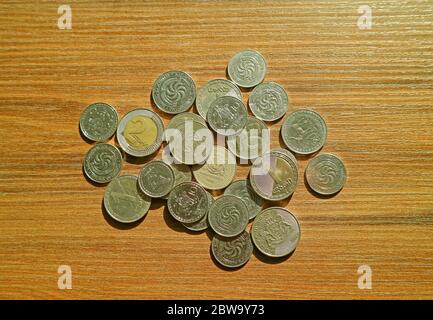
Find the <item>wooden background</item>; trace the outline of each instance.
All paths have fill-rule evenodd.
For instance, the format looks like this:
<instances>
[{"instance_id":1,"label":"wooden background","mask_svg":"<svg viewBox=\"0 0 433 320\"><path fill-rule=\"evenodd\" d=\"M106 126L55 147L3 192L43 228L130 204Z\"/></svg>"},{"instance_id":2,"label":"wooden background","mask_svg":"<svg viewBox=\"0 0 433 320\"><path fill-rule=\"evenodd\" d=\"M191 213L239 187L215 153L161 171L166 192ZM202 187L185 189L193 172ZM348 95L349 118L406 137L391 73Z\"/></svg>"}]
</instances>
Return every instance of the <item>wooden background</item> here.
<instances>
[{"instance_id":1,"label":"wooden background","mask_svg":"<svg viewBox=\"0 0 433 320\"><path fill-rule=\"evenodd\" d=\"M57 24L59 2L6 1L0 5L0 298L104 298L252 298L256 299L365 298L433 298L433 1L308 1L175 2L129 2L71 1L73 30L59 30ZM343 191L333 198L323 199L312 195L301 180L293 197L284 203L299 218L303 237L296 252L287 260L274 262L256 254L245 267L234 271L223 270L210 258L210 233L189 234L164 213L162 202L154 202L146 218L133 228L122 228L104 216L100 208L105 187L97 187L87 182L82 173L82 160L90 145L81 138L78 128L79 115L89 103L103 101L116 106L121 116L135 107L152 108L150 94L153 82L164 70L179 69L190 73L199 88L210 79L225 77L225 68L231 56L245 47L259 50L268 62L267 80L281 83L291 97L290 112L299 108L311 108L321 113L328 123L328 141L323 151L335 153L345 160L349 180ZM364 3L373 7L373 26L371 30L359 30L357 8ZM373 269L373 289L358 290L358 266L366 263ZM57 267L64 264L72 267L72 290L59 290ZM272 125L273 148L279 146L279 122ZM141 165L126 163L122 173L138 174ZM238 167L238 178L247 176L248 167ZM302 175L309 158L300 158L300 170ZM171 118L162 114L165 124Z\"/></svg>"}]
</instances>

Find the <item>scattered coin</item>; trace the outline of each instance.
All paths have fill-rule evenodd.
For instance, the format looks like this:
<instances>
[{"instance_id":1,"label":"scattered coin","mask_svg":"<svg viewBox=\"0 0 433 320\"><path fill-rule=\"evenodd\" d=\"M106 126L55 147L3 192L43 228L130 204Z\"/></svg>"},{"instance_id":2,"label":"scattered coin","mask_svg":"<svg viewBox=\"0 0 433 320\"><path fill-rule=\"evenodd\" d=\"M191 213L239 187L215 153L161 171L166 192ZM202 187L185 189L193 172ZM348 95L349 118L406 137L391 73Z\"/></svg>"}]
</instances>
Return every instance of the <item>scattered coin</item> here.
<instances>
[{"instance_id":1,"label":"scattered coin","mask_svg":"<svg viewBox=\"0 0 433 320\"><path fill-rule=\"evenodd\" d=\"M221 135L227 136L231 136L240 133L245 126L247 122L247 110L245 106L242 101L236 98L229 96L224 96L218 98L211 103L207 115L207 120L211 128L216 132Z\"/></svg>"},{"instance_id":2,"label":"scattered coin","mask_svg":"<svg viewBox=\"0 0 433 320\"><path fill-rule=\"evenodd\" d=\"M198 90L197 94L196 103L197 110L201 117L206 120L207 118L207 113L212 102L218 98L224 96L231 96L236 98L242 101L242 95L240 90L237 85L230 81L225 79L215 79L211 80Z\"/></svg>"},{"instance_id":3,"label":"scattered coin","mask_svg":"<svg viewBox=\"0 0 433 320\"><path fill-rule=\"evenodd\" d=\"M168 194L172 189L174 185L175 180L175 176L173 170L169 165L164 162L160 160L154 160L145 164L139 173L138 180L140 188L144 193L153 198L157 198L162 197Z\"/></svg>"},{"instance_id":4,"label":"scattered coin","mask_svg":"<svg viewBox=\"0 0 433 320\"><path fill-rule=\"evenodd\" d=\"M114 178L119 174L122 167L122 155L118 148L114 146L109 144L101 143L93 146L88 152L85 157L83 164L84 171L87 177L93 181L97 183L106 183L110 181Z\"/></svg>"},{"instance_id":5,"label":"scattered coin","mask_svg":"<svg viewBox=\"0 0 433 320\"><path fill-rule=\"evenodd\" d=\"M305 175L308 183L311 188L312 189L319 194L328 195L334 194L341 190L346 182L347 176L346 170L343 162L336 156L332 154L324 153L313 158L309 163L306 169Z\"/></svg>"},{"instance_id":6,"label":"scattered coin","mask_svg":"<svg viewBox=\"0 0 433 320\"><path fill-rule=\"evenodd\" d=\"M227 238L216 235L212 238L211 251L217 262L226 267L231 268L236 268L241 266L248 262L252 255L253 251L253 246L250 235L247 231L243 231L241 234L233 238Z\"/></svg>"},{"instance_id":7,"label":"scattered coin","mask_svg":"<svg viewBox=\"0 0 433 320\"><path fill-rule=\"evenodd\" d=\"M205 216L209 209L209 201L205 189L195 182L184 182L173 188L169 195L167 202L167 206L169 211L173 217L175 219L182 223L193 223L199 221Z\"/></svg>"},{"instance_id":8,"label":"scattered coin","mask_svg":"<svg viewBox=\"0 0 433 320\"><path fill-rule=\"evenodd\" d=\"M315 111L305 109L301 109L290 114L284 121L280 130L282 138L287 147L292 151L299 154L311 154L321 149L326 141L327 129L324 119Z\"/></svg>"},{"instance_id":9,"label":"scattered coin","mask_svg":"<svg viewBox=\"0 0 433 320\"><path fill-rule=\"evenodd\" d=\"M128 175L124 175L115 178L110 182L104 194L104 206L108 214L114 219L123 223L131 223L137 221L145 216L149 209L151 204L151 198L141 192L138 185L136 176Z\"/></svg>"},{"instance_id":10,"label":"scattered coin","mask_svg":"<svg viewBox=\"0 0 433 320\"><path fill-rule=\"evenodd\" d=\"M127 113L121 120L117 129L117 140L121 148L127 153L132 156L139 157L147 156L157 151L161 144L163 139L164 126L160 117L153 111L146 109L136 109Z\"/></svg>"},{"instance_id":11,"label":"scattered coin","mask_svg":"<svg viewBox=\"0 0 433 320\"><path fill-rule=\"evenodd\" d=\"M197 182L205 188L211 190L218 190L223 189L232 182L236 174L236 159L227 149L216 144L213 148L212 152L205 164L192 166L192 173Z\"/></svg>"},{"instance_id":12,"label":"scattered coin","mask_svg":"<svg viewBox=\"0 0 433 320\"><path fill-rule=\"evenodd\" d=\"M204 217L199 220L198 222L187 224L189 223L183 223L184 226L191 231L193 231L197 232L206 230L209 226L208 219L208 211L207 211ZM206 190L208 200L209 202L209 209L210 207L214 201L214 199L212 195L207 191Z\"/></svg>"},{"instance_id":13,"label":"scattered coin","mask_svg":"<svg viewBox=\"0 0 433 320\"><path fill-rule=\"evenodd\" d=\"M272 82L268 82L266 83L262 83L255 87L251 93L249 99L249 106L253 114L258 118L264 121L274 121L279 119L284 116L288 109L289 103L288 95L287 94L283 87L276 83Z\"/></svg>"},{"instance_id":14,"label":"scattered coin","mask_svg":"<svg viewBox=\"0 0 433 320\"><path fill-rule=\"evenodd\" d=\"M241 199L235 196L229 195L223 195L215 200L210 207L208 215L209 225L216 234L225 237L233 237L238 235L244 231L247 225L249 220L247 207Z\"/></svg>"},{"instance_id":15,"label":"scattered coin","mask_svg":"<svg viewBox=\"0 0 433 320\"><path fill-rule=\"evenodd\" d=\"M250 182L253 189L259 196L267 200L274 201L279 201L288 198L295 190L298 180L298 172L296 163L294 163L292 159L280 152L271 150L270 152L255 160L250 171Z\"/></svg>"},{"instance_id":16,"label":"scattered coin","mask_svg":"<svg viewBox=\"0 0 433 320\"><path fill-rule=\"evenodd\" d=\"M165 156L163 154L162 160L168 164L169 164L172 169L173 170L175 179L173 187L178 185L184 182L188 182L192 181L192 175L190 167L187 165L181 164L177 164L173 162L170 163L167 158L163 157ZM161 198L165 199L168 199L168 195L167 195Z\"/></svg>"},{"instance_id":17,"label":"scattered coin","mask_svg":"<svg viewBox=\"0 0 433 320\"><path fill-rule=\"evenodd\" d=\"M108 104L104 103L95 103L90 105L82 112L79 123L80 129L84 136L90 140L100 142L108 140L116 131L117 126L118 122L118 116L117 112L113 107Z\"/></svg>"},{"instance_id":18,"label":"scattered coin","mask_svg":"<svg viewBox=\"0 0 433 320\"><path fill-rule=\"evenodd\" d=\"M263 199L256 194L250 185L249 180L237 180L230 184L224 191L224 195L232 195L240 198L245 204L248 210L249 218L250 220L255 218L255 217L262 209L263 203Z\"/></svg>"},{"instance_id":19,"label":"scattered coin","mask_svg":"<svg viewBox=\"0 0 433 320\"><path fill-rule=\"evenodd\" d=\"M261 156L264 150L263 146L267 147L270 141L270 135L269 130L264 122L252 116L248 116L245 128L237 135L227 137L227 145L230 151L239 158L246 160L251 160Z\"/></svg>"},{"instance_id":20,"label":"scattered coin","mask_svg":"<svg viewBox=\"0 0 433 320\"><path fill-rule=\"evenodd\" d=\"M196 87L192 78L184 72L180 71L169 71L162 74L154 83L152 91L152 98L158 108L162 111L171 114L175 114L184 112L190 108L194 102L196 97Z\"/></svg>"},{"instance_id":21,"label":"scattered coin","mask_svg":"<svg viewBox=\"0 0 433 320\"><path fill-rule=\"evenodd\" d=\"M258 52L254 50L247 49L237 53L237 54L230 59L228 66L228 74L231 80L240 87L249 88L256 86L264 80L266 72L266 62L262 55Z\"/></svg>"},{"instance_id":22,"label":"scattered coin","mask_svg":"<svg viewBox=\"0 0 433 320\"><path fill-rule=\"evenodd\" d=\"M282 257L288 255L296 249L300 239L300 226L295 216L284 208L276 207L271 207L264 210L258 214L252 226L251 233L253 243L260 252L269 257Z\"/></svg>"}]
</instances>

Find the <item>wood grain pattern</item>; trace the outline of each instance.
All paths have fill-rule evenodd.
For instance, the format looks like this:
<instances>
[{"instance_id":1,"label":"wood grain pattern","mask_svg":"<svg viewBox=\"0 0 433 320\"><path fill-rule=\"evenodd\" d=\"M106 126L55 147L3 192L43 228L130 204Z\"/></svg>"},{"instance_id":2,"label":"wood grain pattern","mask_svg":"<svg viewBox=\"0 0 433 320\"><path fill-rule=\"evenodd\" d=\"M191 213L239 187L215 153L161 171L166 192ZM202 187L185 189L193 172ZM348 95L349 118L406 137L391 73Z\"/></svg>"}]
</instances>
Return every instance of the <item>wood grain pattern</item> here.
<instances>
[{"instance_id":1,"label":"wood grain pattern","mask_svg":"<svg viewBox=\"0 0 433 320\"><path fill-rule=\"evenodd\" d=\"M350 0L320 1L295 1L184 2L156 1L152 2L130 1L120 4L115 1L76 1L72 3L72 30L58 30L57 2L7 1L0 5L0 298L146 298L252 298L256 299L327 298L433 298L433 5L433 1L366 1L373 9L373 29L360 31L357 26L359 2ZM232 55L243 48L256 48L267 58L268 66L267 79L282 84L291 97L291 110L310 108L320 112L327 121L329 133L324 151L337 154L344 159L348 172L348 181L343 191L333 198L323 199L312 195L301 181L293 197L283 204L299 217L303 237L296 252L287 260L275 264L256 255L244 268L232 272L220 269L211 259L209 234L189 234L166 215L163 202L155 202L146 218L134 228L122 229L110 222L100 211L104 188L90 185L82 175L81 160L90 146L79 136L78 123L83 108L92 102L103 101L116 106L121 116L134 107L151 107L150 92L154 80L165 70L179 69L190 73L199 87L210 79L224 77L226 64ZM360 264L369 264L373 271L373 290L359 290L357 270ZM73 273L73 290L59 290L57 269L60 264L70 265ZM126 162L122 173L138 174L140 165ZM272 125L273 148L279 146L279 122ZM238 178L247 176L248 166L238 167ZM300 158L300 173L304 171L309 158ZM166 124L170 117L162 115Z\"/></svg>"}]
</instances>

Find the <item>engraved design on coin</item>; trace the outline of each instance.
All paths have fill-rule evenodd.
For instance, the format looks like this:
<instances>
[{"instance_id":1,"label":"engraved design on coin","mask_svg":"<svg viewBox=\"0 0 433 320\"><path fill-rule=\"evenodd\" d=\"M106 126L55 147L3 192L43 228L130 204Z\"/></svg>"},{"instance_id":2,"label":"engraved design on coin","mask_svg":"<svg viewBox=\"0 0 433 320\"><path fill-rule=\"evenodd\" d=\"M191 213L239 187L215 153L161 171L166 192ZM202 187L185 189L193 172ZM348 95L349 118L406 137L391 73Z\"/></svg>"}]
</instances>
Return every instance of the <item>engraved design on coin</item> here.
<instances>
[{"instance_id":1,"label":"engraved design on coin","mask_svg":"<svg viewBox=\"0 0 433 320\"><path fill-rule=\"evenodd\" d=\"M80 118L80 129L84 136L90 140L99 142L107 140L115 133L117 127L118 121L118 116L116 110L111 106L105 103L95 103L88 106L83 112Z\"/></svg>"},{"instance_id":2,"label":"engraved design on coin","mask_svg":"<svg viewBox=\"0 0 433 320\"><path fill-rule=\"evenodd\" d=\"M334 155L324 153L326 154L321 154L311 160L307 167L305 175L309 186L317 193L325 195L330 195L336 193L342 189L346 181L347 176L345 167L342 161Z\"/></svg>"},{"instance_id":3,"label":"engraved design on coin","mask_svg":"<svg viewBox=\"0 0 433 320\"><path fill-rule=\"evenodd\" d=\"M289 103L288 96L286 92L281 86L276 83L272 82L263 83L254 88L250 96L249 101L249 105L252 112L256 117L264 121L274 121L282 117L287 112Z\"/></svg>"},{"instance_id":4,"label":"engraved design on coin","mask_svg":"<svg viewBox=\"0 0 433 320\"><path fill-rule=\"evenodd\" d=\"M210 208L208 216L209 224L214 231L221 236L230 237L237 235L244 231L248 223L249 218L248 215L248 210L245 204L240 198L230 195L224 195L214 201Z\"/></svg>"},{"instance_id":5,"label":"engraved design on coin","mask_svg":"<svg viewBox=\"0 0 433 320\"><path fill-rule=\"evenodd\" d=\"M138 180L140 188L144 193L151 197L156 198L162 197L168 194L172 189L174 185L175 178L173 169L169 165L162 161L158 160L154 160L145 164L141 170L139 174L139 178Z\"/></svg>"},{"instance_id":6,"label":"engraved design on coin","mask_svg":"<svg viewBox=\"0 0 433 320\"><path fill-rule=\"evenodd\" d=\"M280 128L282 138L287 147L294 152L300 154L308 154L313 153L321 149L326 141L327 131L326 123L320 115L316 112L311 110L302 109L294 112L287 117Z\"/></svg>"},{"instance_id":7,"label":"engraved design on coin","mask_svg":"<svg viewBox=\"0 0 433 320\"><path fill-rule=\"evenodd\" d=\"M271 257L281 257L291 253L297 247L300 237L300 230L298 221L289 211L283 208L275 207L271 207L258 214L252 226L252 239L258 250L264 254Z\"/></svg>"},{"instance_id":8,"label":"engraved design on coin","mask_svg":"<svg viewBox=\"0 0 433 320\"><path fill-rule=\"evenodd\" d=\"M258 196L253 190L248 180L239 180L235 181L226 188L223 195L231 195L236 196L243 200L248 209L249 219L253 219L261 210L263 205L263 199Z\"/></svg>"},{"instance_id":9,"label":"engraved design on coin","mask_svg":"<svg viewBox=\"0 0 433 320\"><path fill-rule=\"evenodd\" d=\"M215 258L217 262L226 267L233 268L239 267L245 264L249 260L252 255L253 251L253 247L249 233L247 231L243 231L241 234L233 238L227 238L215 235L212 241L211 247L212 253Z\"/></svg>"},{"instance_id":10,"label":"engraved design on coin","mask_svg":"<svg viewBox=\"0 0 433 320\"><path fill-rule=\"evenodd\" d=\"M120 176L111 181L104 194L104 206L108 214L114 219L123 223L131 223L137 221L146 215L150 207L151 199L140 190L137 183L137 177L129 175L123 175L125 176Z\"/></svg>"},{"instance_id":11,"label":"engraved design on coin","mask_svg":"<svg viewBox=\"0 0 433 320\"><path fill-rule=\"evenodd\" d=\"M192 223L183 223L183 224L188 230L197 232L206 230L209 226L208 219L208 211L207 211L204 217L200 220L196 222ZM212 195L208 192L206 191L209 204L209 208L211 206L214 201L214 199Z\"/></svg>"},{"instance_id":12,"label":"engraved design on coin","mask_svg":"<svg viewBox=\"0 0 433 320\"><path fill-rule=\"evenodd\" d=\"M248 49L237 53L237 54L230 59L228 66L228 74L231 80L236 84L241 87L249 88L257 85L262 82L265 76L266 72L266 64L265 60L261 54L253 50Z\"/></svg>"},{"instance_id":13,"label":"engraved design on coin","mask_svg":"<svg viewBox=\"0 0 433 320\"><path fill-rule=\"evenodd\" d=\"M209 208L209 201L205 190L198 184L194 182L184 182L173 188L169 195L167 202L167 207L173 218L183 223L191 223L199 221L200 219L204 217Z\"/></svg>"},{"instance_id":14,"label":"engraved design on coin","mask_svg":"<svg viewBox=\"0 0 433 320\"><path fill-rule=\"evenodd\" d=\"M245 126L247 122L247 111L242 101L236 98L228 96L224 96L218 98L212 102L209 108L207 115L207 120L211 128L216 132L222 135L227 136L235 135L242 131Z\"/></svg>"},{"instance_id":15,"label":"engraved design on coin","mask_svg":"<svg viewBox=\"0 0 433 320\"><path fill-rule=\"evenodd\" d=\"M99 183L105 183L110 181L118 175L122 167L122 154L116 147L109 144L97 144L91 148L86 155L83 165L86 176L93 181Z\"/></svg>"},{"instance_id":16,"label":"engraved design on coin","mask_svg":"<svg viewBox=\"0 0 433 320\"><path fill-rule=\"evenodd\" d=\"M160 76L155 82L152 92L152 97L157 107L162 111L171 114L181 113L189 109L193 103L196 97L196 88L194 82L190 76L184 72L180 71L168 71Z\"/></svg>"}]
</instances>

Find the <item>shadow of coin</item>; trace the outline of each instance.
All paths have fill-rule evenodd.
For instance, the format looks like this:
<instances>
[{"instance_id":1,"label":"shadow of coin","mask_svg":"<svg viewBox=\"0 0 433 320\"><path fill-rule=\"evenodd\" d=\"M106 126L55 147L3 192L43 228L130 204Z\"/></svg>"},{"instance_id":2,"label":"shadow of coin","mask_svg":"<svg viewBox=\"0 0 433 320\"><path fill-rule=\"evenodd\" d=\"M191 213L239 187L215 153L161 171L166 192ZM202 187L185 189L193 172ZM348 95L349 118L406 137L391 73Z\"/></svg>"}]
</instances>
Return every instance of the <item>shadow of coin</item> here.
<instances>
[{"instance_id":1,"label":"shadow of coin","mask_svg":"<svg viewBox=\"0 0 433 320\"><path fill-rule=\"evenodd\" d=\"M85 141L87 143L93 145L91 144L95 144L95 142L86 137L83 133L80 127L80 125L78 122L78 130L81 137L83 141Z\"/></svg>"},{"instance_id":2,"label":"shadow of coin","mask_svg":"<svg viewBox=\"0 0 433 320\"><path fill-rule=\"evenodd\" d=\"M158 148L155 152L147 156L141 157L135 157L125 153L125 161L131 164L141 165L146 163L152 160L158 155L160 148Z\"/></svg>"},{"instance_id":3,"label":"shadow of coin","mask_svg":"<svg viewBox=\"0 0 433 320\"><path fill-rule=\"evenodd\" d=\"M342 189L337 192L333 194L327 195L325 195L318 193L311 188L308 183L306 176L306 172L304 172L304 184L306 188L311 194L317 198L322 199L329 199L334 197L340 193Z\"/></svg>"},{"instance_id":4,"label":"shadow of coin","mask_svg":"<svg viewBox=\"0 0 433 320\"><path fill-rule=\"evenodd\" d=\"M296 249L289 254L283 257L271 257L267 256L262 253L255 247L254 247L253 251L253 255L260 261L269 264L278 264L283 262L289 259L293 254L296 250Z\"/></svg>"},{"instance_id":5,"label":"shadow of coin","mask_svg":"<svg viewBox=\"0 0 433 320\"><path fill-rule=\"evenodd\" d=\"M132 223L122 223L112 218L108 213L104 205L104 201L102 198L101 206L101 210L103 214L104 218L110 226L119 230L129 230L139 225L144 219L148 213L142 218Z\"/></svg>"},{"instance_id":6,"label":"shadow of coin","mask_svg":"<svg viewBox=\"0 0 433 320\"><path fill-rule=\"evenodd\" d=\"M151 205L149 210L156 209L158 209L166 205L166 200L161 198L152 198L151 201Z\"/></svg>"},{"instance_id":7,"label":"shadow of coin","mask_svg":"<svg viewBox=\"0 0 433 320\"><path fill-rule=\"evenodd\" d=\"M165 206L163 212L163 218L168 227L173 230L177 232L185 232L185 230L188 230L178 221L173 218L169 211L167 206Z\"/></svg>"},{"instance_id":8,"label":"shadow of coin","mask_svg":"<svg viewBox=\"0 0 433 320\"><path fill-rule=\"evenodd\" d=\"M273 201L265 200L264 204L262 208L262 210L263 210L270 207L283 207L283 208L287 207L291 200L293 196L293 194L288 197L288 198L278 201Z\"/></svg>"},{"instance_id":9,"label":"shadow of coin","mask_svg":"<svg viewBox=\"0 0 433 320\"><path fill-rule=\"evenodd\" d=\"M203 231L206 231L206 234L209 240L212 241L213 237L214 237L215 233L210 226L205 230Z\"/></svg>"},{"instance_id":10,"label":"shadow of coin","mask_svg":"<svg viewBox=\"0 0 433 320\"><path fill-rule=\"evenodd\" d=\"M87 175L84 170L84 166L81 166L82 174L85 178L88 183L96 187L104 187L108 185L109 183L110 182L102 183L98 183L90 179Z\"/></svg>"},{"instance_id":11,"label":"shadow of coin","mask_svg":"<svg viewBox=\"0 0 433 320\"><path fill-rule=\"evenodd\" d=\"M233 272L237 271L243 268L248 262L238 267L232 268L227 267L222 265L217 261L212 252L212 242L211 245L209 247L209 254L211 258L211 259L216 266L220 269L224 271Z\"/></svg>"}]
</instances>

